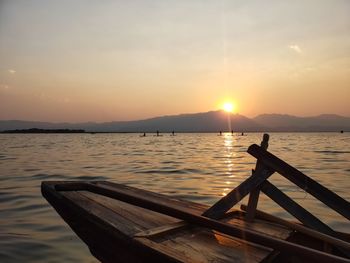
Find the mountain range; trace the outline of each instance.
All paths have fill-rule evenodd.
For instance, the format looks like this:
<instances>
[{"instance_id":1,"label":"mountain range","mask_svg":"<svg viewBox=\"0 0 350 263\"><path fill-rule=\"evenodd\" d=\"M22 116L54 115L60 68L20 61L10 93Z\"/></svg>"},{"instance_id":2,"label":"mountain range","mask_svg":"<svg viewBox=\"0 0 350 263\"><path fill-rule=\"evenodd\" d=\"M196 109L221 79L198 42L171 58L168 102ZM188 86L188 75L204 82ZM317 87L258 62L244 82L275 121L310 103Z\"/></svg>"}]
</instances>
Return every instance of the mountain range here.
<instances>
[{"instance_id":1,"label":"mountain range","mask_svg":"<svg viewBox=\"0 0 350 263\"><path fill-rule=\"evenodd\" d=\"M264 131L269 132L313 132L350 131L350 117L346 117L332 114L323 114L318 116L308 117L300 117L282 114L263 114L253 118L249 118L242 115L229 113L220 110L218 111L211 111L203 113L185 114L157 117L148 119L133 121L118 121L98 123L94 122L78 123L59 123L13 120L4 120L0 121L0 131L20 129L28 129L32 128L47 129L83 129L89 132L153 132L157 131L164 132L213 132L224 131L245 132L260 132Z\"/></svg>"}]
</instances>

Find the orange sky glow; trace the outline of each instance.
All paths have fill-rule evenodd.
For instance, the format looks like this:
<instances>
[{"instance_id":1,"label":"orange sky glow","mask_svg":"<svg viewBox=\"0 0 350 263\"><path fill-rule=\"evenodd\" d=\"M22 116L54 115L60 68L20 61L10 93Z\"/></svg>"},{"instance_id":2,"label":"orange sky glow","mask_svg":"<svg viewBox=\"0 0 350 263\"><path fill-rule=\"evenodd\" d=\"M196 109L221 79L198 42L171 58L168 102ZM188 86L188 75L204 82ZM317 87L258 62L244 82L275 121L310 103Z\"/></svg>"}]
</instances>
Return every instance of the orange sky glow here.
<instances>
[{"instance_id":1,"label":"orange sky glow","mask_svg":"<svg viewBox=\"0 0 350 263\"><path fill-rule=\"evenodd\" d=\"M302 116L308 116L329 113L350 116L350 18L350 1L335 0L287 1L194 1L78 1L5 1L0 1L0 120L18 119L62 122L132 120L173 114L203 112L221 109L224 102L229 101L235 105L234 112L250 117L265 113L281 113Z\"/></svg>"}]
</instances>

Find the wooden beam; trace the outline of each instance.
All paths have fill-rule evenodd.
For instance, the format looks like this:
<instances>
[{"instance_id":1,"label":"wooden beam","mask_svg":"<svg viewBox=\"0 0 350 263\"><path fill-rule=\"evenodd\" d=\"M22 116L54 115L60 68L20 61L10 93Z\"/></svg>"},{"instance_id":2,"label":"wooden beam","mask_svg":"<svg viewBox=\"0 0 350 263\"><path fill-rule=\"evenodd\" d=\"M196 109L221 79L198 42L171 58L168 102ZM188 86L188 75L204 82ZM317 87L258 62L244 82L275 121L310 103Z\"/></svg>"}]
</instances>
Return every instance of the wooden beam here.
<instances>
[{"instance_id":1,"label":"wooden beam","mask_svg":"<svg viewBox=\"0 0 350 263\"><path fill-rule=\"evenodd\" d=\"M321 232L325 234L333 236L338 238L336 232L313 215L286 195L276 187L267 180L261 185L261 190L268 196L277 203L283 208L295 217L306 226ZM338 248L342 253L348 257L350 257L350 251L346 250L342 248Z\"/></svg>"},{"instance_id":2,"label":"wooden beam","mask_svg":"<svg viewBox=\"0 0 350 263\"><path fill-rule=\"evenodd\" d=\"M259 196L261 190L259 185L258 187L250 192L247 209L246 212L245 219L247 222L251 222L253 221L255 217L255 213L257 208Z\"/></svg>"},{"instance_id":3,"label":"wooden beam","mask_svg":"<svg viewBox=\"0 0 350 263\"><path fill-rule=\"evenodd\" d=\"M286 241L264 235L258 232L253 231L243 227L235 226L195 214L185 209L180 209L175 206L170 206L161 202L157 202L151 198L144 198L141 196L133 195L122 189L118 189L104 185L100 185L97 183L85 183L85 190L112 198L135 205L187 221L191 224L193 224L215 230L225 234L229 235L258 244L269 247L290 254L296 254L303 258L307 258L311 261L323 262L350 263L350 260L342 257L332 255Z\"/></svg>"},{"instance_id":4,"label":"wooden beam","mask_svg":"<svg viewBox=\"0 0 350 263\"><path fill-rule=\"evenodd\" d=\"M164 225L150 229L145 230L135 234L134 237L148 237L146 238L157 236L163 236L165 235L174 233L174 232L182 230L186 228L189 228L194 225L187 224L189 223L187 222L182 220L176 222ZM235 210L227 213L222 217L226 219L227 219L237 214L242 216L242 211L240 210Z\"/></svg>"},{"instance_id":5,"label":"wooden beam","mask_svg":"<svg viewBox=\"0 0 350 263\"><path fill-rule=\"evenodd\" d=\"M275 216L259 210L256 210L256 216L261 219L276 223L280 225L283 225L289 228L297 231L303 234L310 236L328 243L337 247L340 247L346 249L350 251L350 243L340 239L314 230L293 222L291 222ZM247 206L242 204L241 207L242 210L245 211L247 210Z\"/></svg>"},{"instance_id":6,"label":"wooden beam","mask_svg":"<svg viewBox=\"0 0 350 263\"><path fill-rule=\"evenodd\" d=\"M279 173L292 182L309 193L322 202L346 218L350 220L350 203L317 182L296 169L274 155L264 150L255 143L248 148L248 152L267 166Z\"/></svg>"},{"instance_id":7,"label":"wooden beam","mask_svg":"<svg viewBox=\"0 0 350 263\"><path fill-rule=\"evenodd\" d=\"M203 216L215 219L219 219L229 210L246 196L254 189L257 187L268 178L273 174L273 171L267 170L262 170L254 171L252 175L239 185L235 188L232 191L222 198L211 207L202 214Z\"/></svg>"},{"instance_id":8,"label":"wooden beam","mask_svg":"<svg viewBox=\"0 0 350 263\"><path fill-rule=\"evenodd\" d=\"M259 196L260 194L260 187L258 186L250 192L247 209L246 212L247 212L245 217L246 221L251 222L252 222L255 216L255 212L257 208ZM261 148L265 150L267 150L268 146L269 136L268 134L263 134L263 139L261 143ZM258 171L266 169L266 168L261 161L257 160L256 164L255 171Z\"/></svg>"},{"instance_id":9,"label":"wooden beam","mask_svg":"<svg viewBox=\"0 0 350 263\"><path fill-rule=\"evenodd\" d=\"M289 197L268 181L267 181L262 184L261 188L262 192L272 199L274 201L292 215L296 218L306 226L321 232L331 235L335 235L335 232L329 227L297 203Z\"/></svg>"}]
</instances>

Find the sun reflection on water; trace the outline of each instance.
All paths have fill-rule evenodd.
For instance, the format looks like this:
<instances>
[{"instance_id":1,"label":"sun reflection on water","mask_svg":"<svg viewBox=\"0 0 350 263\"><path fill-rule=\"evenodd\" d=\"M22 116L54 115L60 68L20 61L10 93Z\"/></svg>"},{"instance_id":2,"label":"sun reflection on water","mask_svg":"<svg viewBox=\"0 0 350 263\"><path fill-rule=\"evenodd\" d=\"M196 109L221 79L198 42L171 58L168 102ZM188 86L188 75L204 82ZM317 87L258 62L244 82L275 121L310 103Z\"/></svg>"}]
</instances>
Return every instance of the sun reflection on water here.
<instances>
[{"instance_id":1,"label":"sun reflection on water","mask_svg":"<svg viewBox=\"0 0 350 263\"><path fill-rule=\"evenodd\" d=\"M225 173L227 176L224 183L228 186L233 183L231 180L235 177L233 173L233 166L234 168L233 157L237 154L233 152L234 140L234 136L230 133L225 133L223 139L224 137L224 141L225 157L224 163L226 167L226 171ZM224 188L221 196L225 196L233 189L229 188Z\"/></svg>"}]
</instances>

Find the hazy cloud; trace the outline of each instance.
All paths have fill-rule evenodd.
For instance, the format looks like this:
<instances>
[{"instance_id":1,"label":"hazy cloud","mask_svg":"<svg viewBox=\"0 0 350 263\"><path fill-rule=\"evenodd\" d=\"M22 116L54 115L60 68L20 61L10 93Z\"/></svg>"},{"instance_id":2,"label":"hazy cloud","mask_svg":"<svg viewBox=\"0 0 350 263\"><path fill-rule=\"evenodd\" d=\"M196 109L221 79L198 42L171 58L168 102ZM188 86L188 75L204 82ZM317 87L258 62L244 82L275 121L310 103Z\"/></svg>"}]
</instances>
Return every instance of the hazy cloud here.
<instances>
[{"instance_id":1,"label":"hazy cloud","mask_svg":"<svg viewBox=\"0 0 350 263\"><path fill-rule=\"evenodd\" d=\"M301 48L297 45L290 45L288 46L291 50L296 51L294 52L301 54L299 53L303 53L302 52Z\"/></svg>"},{"instance_id":2,"label":"hazy cloud","mask_svg":"<svg viewBox=\"0 0 350 263\"><path fill-rule=\"evenodd\" d=\"M17 72L15 70L11 69L10 69L7 71L11 74L15 74Z\"/></svg>"},{"instance_id":3,"label":"hazy cloud","mask_svg":"<svg viewBox=\"0 0 350 263\"><path fill-rule=\"evenodd\" d=\"M312 72L316 70L314 67L308 67L304 69L307 71Z\"/></svg>"},{"instance_id":4,"label":"hazy cloud","mask_svg":"<svg viewBox=\"0 0 350 263\"><path fill-rule=\"evenodd\" d=\"M9 89L9 86L5 84L0 84L0 89L4 89L5 90Z\"/></svg>"}]
</instances>

